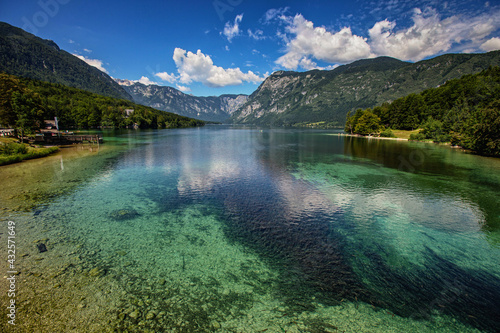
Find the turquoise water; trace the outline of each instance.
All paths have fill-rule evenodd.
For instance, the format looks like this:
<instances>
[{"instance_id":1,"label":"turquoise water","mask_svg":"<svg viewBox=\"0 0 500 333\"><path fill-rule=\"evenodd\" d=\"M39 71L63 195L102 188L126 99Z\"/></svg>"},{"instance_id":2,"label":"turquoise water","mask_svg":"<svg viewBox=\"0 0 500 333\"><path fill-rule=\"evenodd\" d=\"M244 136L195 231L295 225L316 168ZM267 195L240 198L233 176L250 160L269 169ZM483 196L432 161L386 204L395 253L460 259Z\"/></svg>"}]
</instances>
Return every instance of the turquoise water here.
<instances>
[{"instance_id":1,"label":"turquoise water","mask_svg":"<svg viewBox=\"0 0 500 333\"><path fill-rule=\"evenodd\" d=\"M28 213L4 213L3 220L15 220L18 225L20 256L19 331L127 332L211 332L454 332L497 331L500 323L500 160L466 154L452 148L428 144L343 137L324 131L252 129L208 126L197 129L119 132L106 139L107 145L119 147L121 151L71 192L51 199ZM54 178L65 171L62 158L52 170ZM48 251L39 254L34 244L46 243Z\"/></svg>"}]
</instances>

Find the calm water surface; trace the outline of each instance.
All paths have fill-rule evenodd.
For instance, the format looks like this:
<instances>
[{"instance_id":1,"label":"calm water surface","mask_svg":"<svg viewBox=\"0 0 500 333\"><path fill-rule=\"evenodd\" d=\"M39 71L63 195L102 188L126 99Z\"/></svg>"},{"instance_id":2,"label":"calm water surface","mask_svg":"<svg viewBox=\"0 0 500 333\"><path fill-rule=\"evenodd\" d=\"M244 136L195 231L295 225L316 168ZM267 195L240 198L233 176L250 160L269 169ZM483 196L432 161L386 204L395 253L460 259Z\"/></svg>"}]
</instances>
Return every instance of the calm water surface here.
<instances>
[{"instance_id":1,"label":"calm water surface","mask_svg":"<svg viewBox=\"0 0 500 333\"><path fill-rule=\"evenodd\" d=\"M102 151L72 160L63 153L45 162L45 171L35 161L1 169L5 189L19 188L19 179L9 175L21 172L31 184L48 180L68 184L71 177L76 186L51 198L28 197L36 203L26 212L3 210L2 221L15 220L18 228L18 331L131 332L262 332L496 332L500 324L500 160L471 155L446 147L428 144L343 137L327 131L250 129L213 126L198 129L118 132L106 140L110 154ZM35 244L45 243L47 251L40 254ZM2 197L6 206L19 195Z\"/></svg>"}]
</instances>

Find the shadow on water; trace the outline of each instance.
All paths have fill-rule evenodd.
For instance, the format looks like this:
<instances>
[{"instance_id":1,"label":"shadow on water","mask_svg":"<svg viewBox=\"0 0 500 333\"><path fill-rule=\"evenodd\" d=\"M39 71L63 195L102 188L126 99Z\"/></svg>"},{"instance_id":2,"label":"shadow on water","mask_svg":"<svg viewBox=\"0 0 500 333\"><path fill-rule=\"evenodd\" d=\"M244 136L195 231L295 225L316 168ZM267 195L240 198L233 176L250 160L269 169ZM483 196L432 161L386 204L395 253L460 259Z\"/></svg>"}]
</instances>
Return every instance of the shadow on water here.
<instances>
[{"instance_id":1,"label":"shadow on water","mask_svg":"<svg viewBox=\"0 0 500 333\"><path fill-rule=\"evenodd\" d=\"M384 252L393 251L388 244L381 243L369 250L363 250L362 245L351 244L344 234L356 232L355 221L349 221L347 213L326 198L310 183L296 179L290 173L291 161L316 163L319 159L323 163L351 157L370 167L396 169L405 175L420 174L426 177L413 177L408 185L418 187L419 191L446 195L450 191L472 202L485 211L485 216L494 215L494 195L489 193L478 195L467 187L472 184L466 180L454 181L469 175L471 170L462 160L452 168L455 155L433 154L432 150L423 152L425 160L418 160L414 152L412 169L402 169L401 162L404 157L409 161L417 146L398 143L375 143L385 145L383 149L376 149L365 142L341 138L274 131L256 135L255 142L261 147L256 154L259 167L249 167L234 176L227 176L218 180L201 173L197 180L204 189L170 187L166 192L152 190L151 199L157 202L159 211L180 210L193 204L209 204L224 224L226 238L244 245L262 258L279 273L280 279L276 296L286 303L291 311L314 310L313 298L325 304L338 304L343 301L364 301L403 317L428 320L437 314L445 314L474 327L493 332L500 326L500 280L496 275L461 267L428 248L422 255L425 264L421 266L411 264L402 268L389 265L384 257ZM367 266L352 261L353 247L362 252ZM362 189L369 192L379 186L367 176ZM497 180L473 182L473 186L490 188ZM446 190L442 188L443 179L450 184ZM179 172L173 179L182 178Z\"/></svg>"},{"instance_id":2,"label":"shadow on water","mask_svg":"<svg viewBox=\"0 0 500 333\"><path fill-rule=\"evenodd\" d=\"M229 238L244 244L258 253L273 267L280 272L280 292L290 306L297 305L304 307L305 302L311 301L310 297L314 296L326 303L335 304L343 300L354 300L366 294L361 285L344 259L339 238L330 227L330 223L341 217L339 214L322 211L290 214L285 206L275 200L278 194L271 191L261 191L257 190L253 192L233 191L221 194L221 198L224 202L225 219L227 223L226 233ZM267 184L254 184L258 188ZM262 201L273 204L263 206Z\"/></svg>"},{"instance_id":3,"label":"shadow on water","mask_svg":"<svg viewBox=\"0 0 500 333\"><path fill-rule=\"evenodd\" d=\"M461 267L427 247L423 254L425 267L416 266L402 268L390 266L381 255L386 251L398 252L385 247L376 252L364 253L369 260L371 266L361 269L369 282L365 285L376 298L379 305L401 316L417 319L428 319L434 314L441 313L450 315L465 323L486 331L496 332L500 326L500 279L487 271ZM471 203L480 210L484 217L484 224L479 226L486 235L490 232L498 232L500 225L500 217L498 209L498 190L500 183L497 160L462 153L449 148L430 144L399 142L346 137L344 141L345 154L359 160L365 159L376 165L390 168L414 177L407 178L406 186L416 193L430 193L434 195L453 196L464 202ZM433 225L437 221L421 221L429 227L454 232L453 228L460 228L465 226L453 225ZM384 185L373 182L374 189L382 189Z\"/></svg>"},{"instance_id":4,"label":"shadow on water","mask_svg":"<svg viewBox=\"0 0 500 333\"><path fill-rule=\"evenodd\" d=\"M438 255L430 249L425 252L426 264L424 268L399 269L389 265L378 253L365 253L370 261L370 267L365 267L366 271L365 287L369 289L371 294L376 300L375 304L388 310L400 316L420 320L432 320L432 315L443 314L449 315L464 323L486 331L496 332L500 324L500 279L484 271L477 271L464 269Z\"/></svg>"}]
</instances>

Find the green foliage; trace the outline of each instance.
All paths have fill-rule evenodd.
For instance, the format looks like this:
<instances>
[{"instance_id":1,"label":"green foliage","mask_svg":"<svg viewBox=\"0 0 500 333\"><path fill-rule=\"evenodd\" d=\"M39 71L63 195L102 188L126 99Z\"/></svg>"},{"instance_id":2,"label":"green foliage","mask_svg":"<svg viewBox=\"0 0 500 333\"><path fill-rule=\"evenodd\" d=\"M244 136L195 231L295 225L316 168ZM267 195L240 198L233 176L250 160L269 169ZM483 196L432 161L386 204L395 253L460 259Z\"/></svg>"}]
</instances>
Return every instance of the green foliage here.
<instances>
[{"instance_id":1,"label":"green foliage","mask_svg":"<svg viewBox=\"0 0 500 333\"><path fill-rule=\"evenodd\" d=\"M368 109L359 119L356 124L354 132L363 135L369 135L379 133L383 128L380 122L380 118L374 114Z\"/></svg>"},{"instance_id":2,"label":"green foliage","mask_svg":"<svg viewBox=\"0 0 500 333\"><path fill-rule=\"evenodd\" d=\"M426 136L423 133L419 132L420 133L414 133L410 135L409 140L412 141L422 141L426 140Z\"/></svg>"},{"instance_id":3,"label":"green foliage","mask_svg":"<svg viewBox=\"0 0 500 333\"><path fill-rule=\"evenodd\" d=\"M42 39L4 22L0 22L0 71L13 75L65 85L107 96L118 98L131 99L130 95L108 75L98 69L87 64L69 53L62 50L52 41Z\"/></svg>"},{"instance_id":4,"label":"green foliage","mask_svg":"<svg viewBox=\"0 0 500 333\"><path fill-rule=\"evenodd\" d=\"M8 143L6 144L0 144L0 154L3 155L26 154L28 151L28 147L26 144L12 143Z\"/></svg>"},{"instance_id":5,"label":"green foliage","mask_svg":"<svg viewBox=\"0 0 500 333\"><path fill-rule=\"evenodd\" d=\"M477 152L484 155L495 156L500 156L500 99L497 99L491 102L488 106L475 108L466 116L462 115L463 121L455 126L451 134L451 143Z\"/></svg>"},{"instance_id":6,"label":"green foliage","mask_svg":"<svg viewBox=\"0 0 500 333\"><path fill-rule=\"evenodd\" d=\"M390 128L387 128L381 132L380 135L382 137L392 138L396 138L396 136Z\"/></svg>"},{"instance_id":7,"label":"green foliage","mask_svg":"<svg viewBox=\"0 0 500 333\"><path fill-rule=\"evenodd\" d=\"M426 90L419 94L412 94L396 100L390 104L386 104L374 108L374 113L378 115L383 123L395 129L409 129L421 127L424 129L420 133L411 135L409 140L431 140L435 142L450 142L483 155L500 156L500 67L491 67L475 75L466 75L459 79L451 80L441 87ZM349 116L346 121L351 127L354 118Z\"/></svg>"},{"instance_id":8,"label":"green foliage","mask_svg":"<svg viewBox=\"0 0 500 333\"><path fill-rule=\"evenodd\" d=\"M384 129L381 123L380 118L376 115L369 109L364 110L359 108L354 115L350 117L350 113L348 114L348 118L346 122L346 126L345 131L352 134L369 135L376 134L380 132Z\"/></svg>"},{"instance_id":9,"label":"green foliage","mask_svg":"<svg viewBox=\"0 0 500 333\"><path fill-rule=\"evenodd\" d=\"M61 85L16 77L4 74L0 74L0 123L4 126L14 127L23 132L33 132L41 127L44 119L53 119L57 116L61 128L95 128L99 127L122 128L133 126L141 128L175 128L199 126L203 126L204 122L136 104L129 101L95 94L82 90ZM126 109L134 109L133 113L128 118L125 112Z\"/></svg>"},{"instance_id":10,"label":"green foliage","mask_svg":"<svg viewBox=\"0 0 500 333\"><path fill-rule=\"evenodd\" d=\"M436 120L431 117L429 117L427 121L422 126L423 130L418 134L422 134L425 138L425 139L429 139L435 142L449 142L451 137L443 128L443 122Z\"/></svg>"},{"instance_id":11,"label":"green foliage","mask_svg":"<svg viewBox=\"0 0 500 333\"><path fill-rule=\"evenodd\" d=\"M24 92L14 91L11 96L11 104L12 108L11 110L15 116L15 127L20 133L21 140L23 140L26 134L30 135L34 134L37 129L39 129L43 121L43 112L41 109L40 101L36 99L38 96L33 94L29 91L25 90Z\"/></svg>"},{"instance_id":12,"label":"green foliage","mask_svg":"<svg viewBox=\"0 0 500 333\"><path fill-rule=\"evenodd\" d=\"M7 143L0 142L0 166L19 162L23 160L32 159L46 156L58 151L58 147L38 148L30 148L27 144L11 142Z\"/></svg>"}]
</instances>

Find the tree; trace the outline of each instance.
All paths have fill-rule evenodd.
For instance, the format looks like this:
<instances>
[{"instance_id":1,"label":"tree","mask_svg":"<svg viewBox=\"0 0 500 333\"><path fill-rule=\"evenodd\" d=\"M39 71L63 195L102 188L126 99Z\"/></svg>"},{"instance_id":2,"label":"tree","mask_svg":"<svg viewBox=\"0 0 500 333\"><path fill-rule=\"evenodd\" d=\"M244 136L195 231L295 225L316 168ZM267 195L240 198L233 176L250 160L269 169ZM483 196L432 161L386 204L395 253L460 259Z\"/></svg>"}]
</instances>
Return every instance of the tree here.
<instances>
[{"instance_id":1,"label":"tree","mask_svg":"<svg viewBox=\"0 0 500 333\"><path fill-rule=\"evenodd\" d=\"M500 100L496 100L487 107L485 108L478 108L473 113L467 127L463 133L463 142L461 145L481 154L493 156L500 156Z\"/></svg>"},{"instance_id":2,"label":"tree","mask_svg":"<svg viewBox=\"0 0 500 333\"><path fill-rule=\"evenodd\" d=\"M401 120L401 127L404 129L413 129L418 128L421 123L425 118L427 114L427 107L424 98L419 94L409 94L404 100L404 105L403 109L404 115Z\"/></svg>"},{"instance_id":3,"label":"tree","mask_svg":"<svg viewBox=\"0 0 500 333\"><path fill-rule=\"evenodd\" d=\"M436 120L431 117L429 117L427 121L422 125L423 129L421 133L425 136L426 139L430 139L434 141L435 142L446 142L450 141L450 136L443 128L443 123L440 121Z\"/></svg>"},{"instance_id":4,"label":"tree","mask_svg":"<svg viewBox=\"0 0 500 333\"><path fill-rule=\"evenodd\" d=\"M381 119L367 108L363 114L358 120L355 127L354 132L358 134L365 135L369 135L379 133L385 128L381 124Z\"/></svg>"},{"instance_id":5,"label":"tree","mask_svg":"<svg viewBox=\"0 0 500 333\"><path fill-rule=\"evenodd\" d=\"M391 115L389 110L390 104L386 102L381 105L383 106L377 106L373 109L373 113L380 117L381 121L382 124L387 127L390 127L391 121Z\"/></svg>"},{"instance_id":6,"label":"tree","mask_svg":"<svg viewBox=\"0 0 500 333\"><path fill-rule=\"evenodd\" d=\"M346 118L347 116L346 124L344 130L346 132L353 134L354 128L355 127L354 116L351 116L351 111L348 111Z\"/></svg>"},{"instance_id":7,"label":"tree","mask_svg":"<svg viewBox=\"0 0 500 333\"><path fill-rule=\"evenodd\" d=\"M15 122L16 128L20 133L22 143L25 135L34 133L35 130L39 129L43 120L43 112L38 104L34 100L37 96L32 96L26 90L23 94L18 91L14 91L12 95L11 103L13 112L16 116L16 120Z\"/></svg>"},{"instance_id":8,"label":"tree","mask_svg":"<svg viewBox=\"0 0 500 333\"><path fill-rule=\"evenodd\" d=\"M12 95L15 91L20 92L19 81L18 79L12 76L0 72L0 125L8 127L14 127L17 119L15 114L12 108Z\"/></svg>"}]
</instances>

